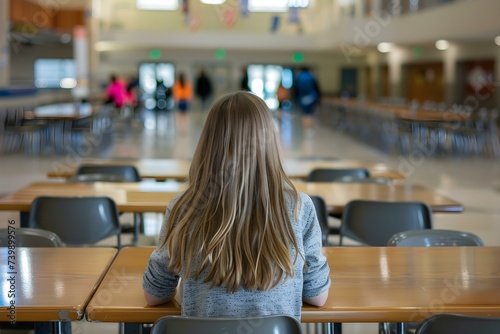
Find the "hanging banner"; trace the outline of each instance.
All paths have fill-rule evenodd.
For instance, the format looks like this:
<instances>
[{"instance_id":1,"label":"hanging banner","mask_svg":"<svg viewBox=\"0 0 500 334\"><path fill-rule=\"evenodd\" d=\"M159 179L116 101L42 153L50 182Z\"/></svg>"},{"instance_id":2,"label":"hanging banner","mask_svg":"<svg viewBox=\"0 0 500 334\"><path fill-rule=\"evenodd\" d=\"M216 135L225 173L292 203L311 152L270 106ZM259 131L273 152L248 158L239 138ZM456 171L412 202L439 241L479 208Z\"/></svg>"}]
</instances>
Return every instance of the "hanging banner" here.
<instances>
[{"instance_id":1,"label":"hanging banner","mask_svg":"<svg viewBox=\"0 0 500 334\"><path fill-rule=\"evenodd\" d=\"M248 17L249 13L248 6L248 0L240 0L240 15L243 17Z\"/></svg>"},{"instance_id":2,"label":"hanging banner","mask_svg":"<svg viewBox=\"0 0 500 334\"><path fill-rule=\"evenodd\" d=\"M185 20L184 20L187 25L189 25L190 21L189 16L189 0L182 0L182 11L184 15Z\"/></svg>"},{"instance_id":3,"label":"hanging banner","mask_svg":"<svg viewBox=\"0 0 500 334\"><path fill-rule=\"evenodd\" d=\"M224 25L229 28L233 27L235 24L237 20L237 15L236 10L232 8L229 8L225 11L224 16Z\"/></svg>"},{"instance_id":4,"label":"hanging banner","mask_svg":"<svg viewBox=\"0 0 500 334\"><path fill-rule=\"evenodd\" d=\"M299 23L299 9L296 7L290 7L289 10L289 22L295 24Z\"/></svg>"},{"instance_id":5,"label":"hanging banner","mask_svg":"<svg viewBox=\"0 0 500 334\"><path fill-rule=\"evenodd\" d=\"M271 19L271 32L273 33L277 31L279 27L280 21L280 17L278 16L273 16Z\"/></svg>"}]
</instances>

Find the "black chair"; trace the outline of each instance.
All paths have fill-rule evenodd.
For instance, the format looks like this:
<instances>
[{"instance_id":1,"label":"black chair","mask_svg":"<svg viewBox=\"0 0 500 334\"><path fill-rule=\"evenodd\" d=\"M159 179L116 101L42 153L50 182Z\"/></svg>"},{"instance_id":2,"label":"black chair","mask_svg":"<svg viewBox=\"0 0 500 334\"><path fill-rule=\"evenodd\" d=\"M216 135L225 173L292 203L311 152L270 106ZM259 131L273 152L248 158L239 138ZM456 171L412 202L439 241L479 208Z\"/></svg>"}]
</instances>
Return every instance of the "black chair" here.
<instances>
[{"instance_id":1,"label":"black chair","mask_svg":"<svg viewBox=\"0 0 500 334\"><path fill-rule=\"evenodd\" d=\"M76 175L70 178L68 178L67 182L125 182L124 178L120 176L109 174L101 174L95 173L97 174L84 174Z\"/></svg>"},{"instance_id":2,"label":"black chair","mask_svg":"<svg viewBox=\"0 0 500 334\"><path fill-rule=\"evenodd\" d=\"M339 245L343 245L344 238L347 237L368 246L386 246L390 238L395 234L402 231L428 229L432 229L432 212L430 208L427 204L419 202L398 202L355 200L348 203L343 212L340 230L340 238Z\"/></svg>"},{"instance_id":3,"label":"black chair","mask_svg":"<svg viewBox=\"0 0 500 334\"><path fill-rule=\"evenodd\" d=\"M364 168L357 168L335 169L320 168L318 169L313 169L309 174L307 178L307 182L333 182L340 181L343 179L362 179L369 178L370 174L368 170Z\"/></svg>"},{"instance_id":4,"label":"black chair","mask_svg":"<svg viewBox=\"0 0 500 334\"><path fill-rule=\"evenodd\" d=\"M197 334L201 333L206 334L219 334L223 333L227 334L248 333L271 334L303 334L301 325L295 318L283 315L274 315L272 316L267 316L240 318L203 318L184 316L166 316L162 317L155 322L151 329L151 334Z\"/></svg>"},{"instance_id":5,"label":"black chair","mask_svg":"<svg viewBox=\"0 0 500 334\"><path fill-rule=\"evenodd\" d=\"M368 170L364 168L347 168L343 169L329 168L318 168L312 170L309 174L306 180L308 182L350 182L359 181L371 178ZM329 227L329 233L338 235L340 232L339 228L335 227ZM332 214L330 216L341 220L341 215L337 214Z\"/></svg>"},{"instance_id":6,"label":"black chair","mask_svg":"<svg viewBox=\"0 0 500 334\"><path fill-rule=\"evenodd\" d=\"M86 164L82 164L77 169L74 177L69 180L71 182L139 182L142 180L136 167L132 165L124 165ZM141 213L134 213L134 220L133 227L129 225L122 228L122 232L133 232L132 244L136 245L140 236L143 217Z\"/></svg>"},{"instance_id":7,"label":"black chair","mask_svg":"<svg viewBox=\"0 0 500 334\"><path fill-rule=\"evenodd\" d=\"M114 201L107 197L54 197L42 196L35 199L32 203L28 224L29 227L45 229L56 233L66 245L91 245L111 236L115 235L117 239L117 247L121 249L121 231L119 221L118 209Z\"/></svg>"},{"instance_id":8,"label":"black chair","mask_svg":"<svg viewBox=\"0 0 500 334\"><path fill-rule=\"evenodd\" d=\"M76 175L89 174L105 174L122 177L124 182L137 182L142 181L138 171L135 166L129 165L114 165L92 164L84 164L79 166L76 172Z\"/></svg>"},{"instance_id":9,"label":"black chair","mask_svg":"<svg viewBox=\"0 0 500 334\"><path fill-rule=\"evenodd\" d=\"M465 232L452 230L446 230L427 229L423 230L415 230L400 232L391 237L388 242L388 246L422 247L437 247L442 246L446 247L451 246L484 246L483 241L477 236L473 234Z\"/></svg>"},{"instance_id":10,"label":"black chair","mask_svg":"<svg viewBox=\"0 0 500 334\"><path fill-rule=\"evenodd\" d=\"M416 330L415 334L492 334L496 334L500 333L500 318L496 317L487 317L469 316L450 314L437 314L427 317Z\"/></svg>"},{"instance_id":11,"label":"black chair","mask_svg":"<svg viewBox=\"0 0 500 334\"><path fill-rule=\"evenodd\" d=\"M9 240L11 242L13 235L15 239L15 247L62 247L63 243L57 234L53 232L41 229L29 228L19 228L19 227L14 230L6 228L0 229L0 247L6 247L10 246ZM15 234L11 234L13 230Z\"/></svg>"},{"instance_id":12,"label":"black chair","mask_svg":"<svg viewBox=\"0 0 500 334\"><path fill-rule=\"evenodd\" d=\"M315 207L318 220L321 228L322 236L322 244L325 248L325 246L329 246L328 239L329 232L328 219L328 214L327 210L326 205L322 197L318 196L310 196L311 199Z\"/></svg>"}]
</instances>

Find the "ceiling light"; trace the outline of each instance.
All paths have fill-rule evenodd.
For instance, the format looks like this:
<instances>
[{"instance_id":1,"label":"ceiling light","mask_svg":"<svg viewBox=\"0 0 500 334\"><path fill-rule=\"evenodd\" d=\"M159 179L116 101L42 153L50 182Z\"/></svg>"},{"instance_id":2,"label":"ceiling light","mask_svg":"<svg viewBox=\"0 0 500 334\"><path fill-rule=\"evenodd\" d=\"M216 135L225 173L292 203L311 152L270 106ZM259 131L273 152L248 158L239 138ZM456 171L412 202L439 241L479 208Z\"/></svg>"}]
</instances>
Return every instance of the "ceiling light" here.
<instances>
[{"instance_id":1,"label":"ceiling light","mask_svg":"<svg viewBox=\"0 0 500 334\"><path fill-rule=\"evenodd\" d=\"M225 3L226 0L200 0L202 3L212 5L219 5Z\"/></svg>"},{"instance_id":2,"label":"ceiling light","mask_svg":"<svg viewBox=\"0 0 500 334\"><path fill-rule=\"evenodd\" d=\"M438 50L443 51L448 49L449 47L449 42L445 40L438 40L437 42L436 40L435 46Z\"/></svg>"},{"instance_id":3,"label":"ceiling light","mask_svg":"<svg viewBox=\"0 0 500 334\"><path fill-rule=\"evenodd\" d=\"M379 43L377 46L377 50L382 53L386 53L390 52L393 45L392 43L382 42L384 43Z\"/></svg>"},{"instance_id":4,"label":"ceiling light","mask_svg":"<svg viewBox=\"0 0 500 334\"><path fill-rule=\"evenodd\" d=\"M500 36L495 37L495 41L494 39L496 45L499 46L500 46Z\"/></svg>"}]
</instances>

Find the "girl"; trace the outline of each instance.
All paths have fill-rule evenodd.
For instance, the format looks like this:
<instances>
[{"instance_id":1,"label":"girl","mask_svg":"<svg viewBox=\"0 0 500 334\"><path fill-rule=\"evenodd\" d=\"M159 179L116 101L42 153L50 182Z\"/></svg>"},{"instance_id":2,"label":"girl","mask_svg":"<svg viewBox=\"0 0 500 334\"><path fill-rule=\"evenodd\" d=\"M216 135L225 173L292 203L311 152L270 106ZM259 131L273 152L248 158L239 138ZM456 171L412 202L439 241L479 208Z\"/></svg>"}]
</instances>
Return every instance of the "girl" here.
<instances>
[{"instance_id":1,"label":"girl","mask_svg":"<svg viewBox=\"0 0 500 334\"><path fill-rule=\"evenodd\" d=\"M143 277L143 286L147 303L152 306L172 300L181 277L182 315L203 317L241 317L280 314L290 315L300 320L302 301L319 307L325 303L330 283L328 265L321 251L321 232L312 201L307 195L298 192L285 174L280 159L277 135L270 111L263 100L251 93L242 91L226 95L217 102L209 113L190 167L187 190L173 199L167 208L159 246L152 254Z\"/></svg>"}]
</instances>

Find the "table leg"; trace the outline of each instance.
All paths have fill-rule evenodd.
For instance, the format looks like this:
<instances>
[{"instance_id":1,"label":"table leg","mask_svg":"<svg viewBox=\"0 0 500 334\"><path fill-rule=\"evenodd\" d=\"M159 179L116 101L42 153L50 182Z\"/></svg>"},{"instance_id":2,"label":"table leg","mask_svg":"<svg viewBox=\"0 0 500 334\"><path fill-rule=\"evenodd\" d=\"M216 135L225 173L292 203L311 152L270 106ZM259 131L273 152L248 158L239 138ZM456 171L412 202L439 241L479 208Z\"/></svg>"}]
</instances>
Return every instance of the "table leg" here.
<instances>
[{"instance_id":1,"label":"table leg","mask_svg":"<svg viewBox=\"0 0 500 334\"><path fill-rule=\"evenodd\" d=\"M342 334L342 323L324 323L323 326L323 333L330 334Z\"/></svg>"},{"instance_id":2,"label":"table leg","mask_svg":"<svg viewBox=\"0 0 500 334\"><path fill-rule=\"evenodd\" d=\"M36 323L35 326L35 334L71 334L72 332L72 327L71 322L44 322L40 323Z\"/></svg>"},{"instance_id":3,"label":"table leg","mask_svg":"<svg viewBox=\"0 0 500 334\"><path fill-rule=\"evenodd\" d=\"M21 212L20 213L20 221L21 227L30 227L28 226L29 222L29 211L25 212L25 211Z\"/></svg>"},{"instance_id":4,"label":"table leg","mask_svg":"<svg viewBox=\"0 0 500 334\"><path fill-rule=\"evenodd\" d=\"M407 324L403 322L400 322L396 324L396 333L399 334L405 334L406 330L405 325Z\"/></svg>"}]
</instances>

